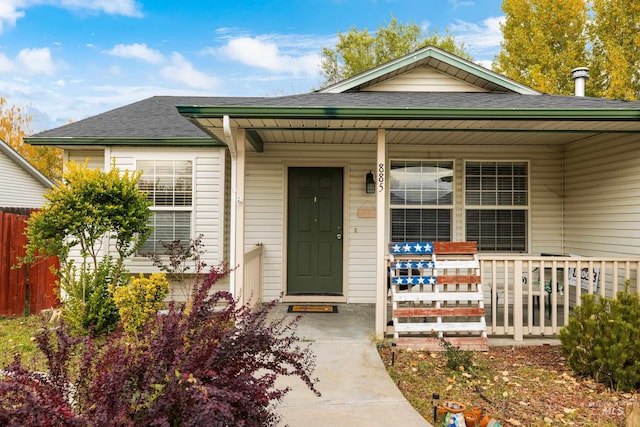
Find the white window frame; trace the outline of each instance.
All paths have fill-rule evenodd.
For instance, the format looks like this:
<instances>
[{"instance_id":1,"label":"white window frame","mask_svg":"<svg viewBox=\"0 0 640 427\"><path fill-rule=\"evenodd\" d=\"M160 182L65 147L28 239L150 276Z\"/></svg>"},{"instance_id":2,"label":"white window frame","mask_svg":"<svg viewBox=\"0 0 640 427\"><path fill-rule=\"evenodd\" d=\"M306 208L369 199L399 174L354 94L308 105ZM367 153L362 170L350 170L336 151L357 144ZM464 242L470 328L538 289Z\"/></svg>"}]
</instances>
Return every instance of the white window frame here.
<instances>
[{"instance_id":1,"label":"white window frame","mask_svg":"<svg viewBox=\"0 0 640 427\"><path fill-rule=\"evenodd\" d=\"M171 161L176 162L187 161L191 162L191 206L159 206L151 205L149 209L155 214L155 212L189 212L189 230L188 234L190 240L194 235L194 230L195 226L194 217L194 213L196 209L196 158L191 155L175 155L178 153L174 153L170 156L162 155L149 155L148 158L139 158L135 159L135 168L136 172L139 172L139 162L162 162ZM138 256L142 255L146 251L141 251ZM153 234L148 237L151 239ZM144 179L144 173L141 178Z\"/></svg>"},{"instance_id":2,"label":"white window frame","mask_svg":"<svg viewBox=\"0 0 640 427\"><path fill-rule=\"evenodd\" d=\"M479 250L486 253L528 253L530 242L531 192L531 165L529 160L515 159L503 159L499 160L491 159L465 159L463 162L463 168L462 172L463 180L462 203L464 214L464 220L463 222L465 239L467 239L467 230L468 226L467 217L468 210L480 210L494 211L503 210L507 211L521 210L525 212L524 239L524 244L521 250L516 250L504 251L482 249L481 242L478 242ZM527 195L526 204L522 205L502 205L498 204L488 205L483 205L481 199L479 204L467 204L467 163L479 163L484 164L489 163L502 164L513 164L522 163L526 165L526 189Z\"/></svg>"},{"instance_id":3,"label":"white window frame","mask_svg":"<svg viewBox=\"0 0 640 427\"><path fill-rule=\"evenodd\" d=\"M412 159L398 158L389 160L389 233L392 240L393 238L393 210L397 209L448 210L450 214L449 234L448 241L452 240L454 235L455 221L455 206L457 194L456 193L456 162L452 159ZM451 204L392 204L392 192L393 188L392 181L392 172L394 163L404 162L412 163L419 162L421 166L424 163L448 164L451 169Z\"/></svg>"}]
</instances>

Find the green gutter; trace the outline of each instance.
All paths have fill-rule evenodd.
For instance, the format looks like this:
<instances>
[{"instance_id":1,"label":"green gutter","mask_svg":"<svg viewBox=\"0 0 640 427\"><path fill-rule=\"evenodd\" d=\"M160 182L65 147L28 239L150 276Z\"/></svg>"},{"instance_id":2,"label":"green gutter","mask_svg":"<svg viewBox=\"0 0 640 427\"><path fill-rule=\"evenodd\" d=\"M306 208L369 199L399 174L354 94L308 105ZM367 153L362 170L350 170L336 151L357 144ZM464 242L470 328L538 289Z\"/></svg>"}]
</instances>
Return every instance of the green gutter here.
<instances>
[{"instance_id":1,"label":"green gutter","mask_svg":"<svg viewBox=\"0 0 640 427\"><path fill-rule=\"evenodd\" d=\"M28 137L23 140L30 145L52 145L71 146L92 145L115 146L227 146L216 138L119 138L98 138L82 137L78 138L72 137Z\"/></svg>"},{"instance_id":2,"label":"green gutter","mask_svg":"<svg viewBox=\"0 0 640 427\"><path fill-rule=\"evenodd\" d=\"M559 121L568 120L588 121L603 120L626 121L640 120L640 109L605 109L601 108L579 109L505 109L431 108L419 108L399 107L395 108L377 107L287 107L237 106L196 106L180 105L176 107L181 115L191 119L206 118L220 118L224 115L228 115L233 118L251 118L274 119L282 118L295 119L320 119L362 120L381 119L412 120L547 120Z\"/></svg>"}]
</instances>

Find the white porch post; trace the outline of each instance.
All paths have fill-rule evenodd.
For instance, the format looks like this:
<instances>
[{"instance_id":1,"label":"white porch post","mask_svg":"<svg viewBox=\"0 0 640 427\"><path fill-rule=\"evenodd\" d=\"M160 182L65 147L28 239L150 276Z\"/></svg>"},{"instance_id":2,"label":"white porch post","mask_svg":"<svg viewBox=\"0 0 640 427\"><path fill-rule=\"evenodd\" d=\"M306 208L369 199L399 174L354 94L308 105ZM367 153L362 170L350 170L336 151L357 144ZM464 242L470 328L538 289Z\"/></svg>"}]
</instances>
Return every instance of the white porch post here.
<instances>
[{"instance_id":1,"label":"white porch post","mask_svg":"<svg viewBox=\"0 0 640 427\"><path fill-rule=\"evenodd\" d=\"M376 185L376 275L376 301L375 332L377 337L384 337L386 328L387 300L387 279L385 255L386 255L386 226L386 210L385 206L386 202L386 133L385 129L378 129L377 136L377 157L375 177Z\"/></svg>"}]
</instances>

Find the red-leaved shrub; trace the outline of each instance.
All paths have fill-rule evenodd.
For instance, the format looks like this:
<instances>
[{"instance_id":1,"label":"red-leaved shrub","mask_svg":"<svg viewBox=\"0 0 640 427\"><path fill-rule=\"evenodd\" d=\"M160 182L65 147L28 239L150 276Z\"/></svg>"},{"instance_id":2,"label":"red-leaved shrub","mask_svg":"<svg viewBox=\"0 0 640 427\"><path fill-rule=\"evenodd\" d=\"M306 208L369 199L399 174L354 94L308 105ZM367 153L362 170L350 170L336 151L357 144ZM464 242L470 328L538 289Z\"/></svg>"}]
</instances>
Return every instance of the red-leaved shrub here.
<instances>
[{"instance_id":1,"label":"red-leaved shrub","mask_svg":"<svg viewBox=\"0 0 640 427\"><path fill-rule=\"evenodd\" d=\"M298 318L291 319L267 317L277 301L258 307L237 304L228 292L210 293L212 285L229 271L222 268L212 268L201 283L195 286L191 301L186 305L171 305L167 313L159 315L146 324L135 340L115 333L101 346L90 338L71 340L63 327L58 333L57 351L47 338L39 338L39 344L49 360L51 372L61 383L47 388L44 383L28 382L30 373L21 369L19 361L10 366L0 385L0 422L7 425L96 426L263 426L276 425L279 420L274 408L290 389L276 387L275 380L281 376L298 376L319 396L316 386L317 380L311 377L315 364L315 356L307 346L301 346L296 331ZM81 354L72 387L68 383L71 358L61 349L75 347ZM40 411L47 414L49 424L41 423ZM8 405L4 404L10 398L16 401ZM14 392L19 383L21 392ZM45 402L45 397L56 397ZM77 390L71 396L68 390Z\"/></svg>"}]
</instances>

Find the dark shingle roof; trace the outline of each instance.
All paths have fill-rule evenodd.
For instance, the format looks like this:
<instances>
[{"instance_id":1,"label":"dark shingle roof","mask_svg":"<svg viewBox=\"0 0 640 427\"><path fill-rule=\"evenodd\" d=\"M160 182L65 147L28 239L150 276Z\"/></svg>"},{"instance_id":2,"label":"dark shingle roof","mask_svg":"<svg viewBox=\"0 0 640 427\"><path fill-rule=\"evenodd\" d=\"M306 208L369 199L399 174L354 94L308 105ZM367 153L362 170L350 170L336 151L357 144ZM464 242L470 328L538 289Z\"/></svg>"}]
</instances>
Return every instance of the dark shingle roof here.
<instances>
[{"instance_id":1,"label":"dark shingle roof","mask_svg":"<svg viewBox=\"0 0 640 427\"><path fill-rule=\"evenodd\" d=\"M172 96L155 96L149 98L62 126L32 135L31 138L174 138L201 138L210 139L210 136L195 126L179 114L175 106L182 104L203 104L230 105L224 100L236 100L240 98L223 98ZM249 100L258 98L246 98Z\"/></svg>"},{"instance_id":2,"label":"dark shingle roof","mask_svg":"<svg viewBox=\"0 0 640 427\"><path fill-rule=\"evenodd\" d=\"M140 101L54 129L35 134L30 138L164 138L198 138L211 139L208 135L179 114L175 107L179 105L210 106L265 107L348 107L376 108L509 109L517 110L536 109L569 109L640 110L640 102L619 101L595 98L551 95L523 95L511 93L403 92L370 92L322 93L312 92L303 94L278 97L209 97L157 96Z\"/></svg>"}]
</instances>

